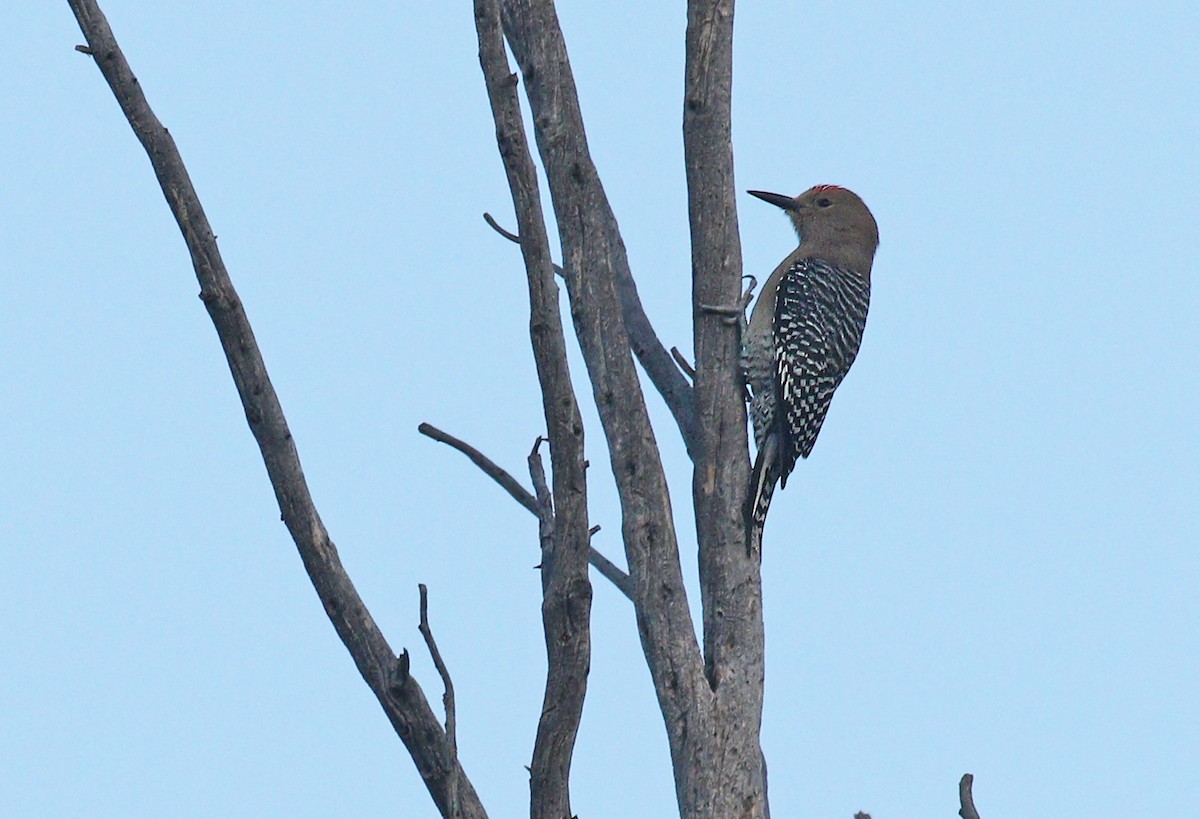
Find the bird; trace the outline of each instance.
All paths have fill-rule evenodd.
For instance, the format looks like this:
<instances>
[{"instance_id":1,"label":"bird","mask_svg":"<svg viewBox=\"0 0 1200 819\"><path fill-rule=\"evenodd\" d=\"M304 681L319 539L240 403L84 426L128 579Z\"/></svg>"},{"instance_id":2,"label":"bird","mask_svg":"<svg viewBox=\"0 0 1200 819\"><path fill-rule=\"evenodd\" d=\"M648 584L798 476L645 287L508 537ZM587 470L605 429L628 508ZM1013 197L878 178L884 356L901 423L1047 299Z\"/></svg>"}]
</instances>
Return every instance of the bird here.
<instances>
[{"instance_id":1,"label":"bird","mask_svg":"<svg viewBox=\"0 0 1200 819\"><path fill-rule=\"evenodd\" d=\"M879 243L878 225L864 201L852 191L836 185L818 185L795 197L755 190L747 192L786 211L799 238L798 246L778 265L765 282L743 332L741 364L749 394L749 411L757 450L745 511L748 554L761 556L763 528L776 483L783 489L798 459L810 456L835 392L858 355L868 314L872 263Z\"/></svg>"}]
</instances>

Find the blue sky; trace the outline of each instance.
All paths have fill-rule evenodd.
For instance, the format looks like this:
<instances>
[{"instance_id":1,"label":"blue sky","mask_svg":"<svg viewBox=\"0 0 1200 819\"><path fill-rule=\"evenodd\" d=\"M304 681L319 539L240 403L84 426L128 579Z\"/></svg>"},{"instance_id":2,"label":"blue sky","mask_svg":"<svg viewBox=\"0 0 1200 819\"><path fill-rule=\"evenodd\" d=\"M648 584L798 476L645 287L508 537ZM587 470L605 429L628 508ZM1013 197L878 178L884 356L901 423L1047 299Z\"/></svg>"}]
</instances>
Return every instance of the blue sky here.
<instances>
[{"instance_id":1,"label":"blue sky","mask_svg":"<svg viewBox=\"0 0 1200 819\"><path fill-rule=\"evenodd\" d=\"M765 542L768 685L764 737L776 816L953 817L958 776L971 770L984 817L1185 815L1200 799L1200 470L1197 246L1200 10L1192 3L1012 4L767 2L738 9L734 111L738 187L797 192L817 182L851 186L871 205L883 234L863 352L836 399L817 448L775 500ZM177 231L144 156L92 62L72 50L82 40L66 3L27 3L2 8L0 239L5 307L0 329L0 579L0 802L11 816L436 816L417 774L325 618L282 525ZM518 474L541 426L519 254L482 223L485 209L513 224L478 66L469 4L108 2L104 8L153 105L181 147L284 402L316 500L355 582L394 646L413 649L414 668L435 702L439 688L417 632L417 582L429 584L432 623L458 688L460 755L493 816L522 815L544 670L534 520L458 455L417 435L422 420L466 438ZM621 224L644 302L664 340L690 349L689 263L681 142L683 3L563 3L561 8L594 156ZM591 685L574 768L573 808L583 816L668 816L675 810L665 740L627 602L597 579ZM794 241L780 213L743 194L739 202L746 271L766 274ZM694 572L687 458L658 399L653 405L689 570ZM617 559L619 518L606 469L591 470L596 545ZM589 457L604 464L603 437L589 409Z\"/></svg>"}]
</instances>

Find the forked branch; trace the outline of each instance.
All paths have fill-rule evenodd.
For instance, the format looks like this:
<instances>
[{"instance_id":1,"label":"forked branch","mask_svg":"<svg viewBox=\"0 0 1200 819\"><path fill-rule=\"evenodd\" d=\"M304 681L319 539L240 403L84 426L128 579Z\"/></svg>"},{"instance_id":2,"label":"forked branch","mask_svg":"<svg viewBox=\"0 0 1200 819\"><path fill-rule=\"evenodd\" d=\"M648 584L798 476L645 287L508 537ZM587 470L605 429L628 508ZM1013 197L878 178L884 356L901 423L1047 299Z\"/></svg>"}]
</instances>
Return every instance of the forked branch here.
<instances>
[{"instance_id":1,"label":"forked branch","mask_svg":"<svg viewBox=\"0 0 1200 819\"><path fill-rule=\"evenodd\" d=\"M591 532L587 516L587 464L584 454L584 430L567 363L566 344L535 168L529 151L516 92L516 79L507 65L498 0L474 0L480 62L496 129L496 135L514 206L529 289L531 341L542 395L552 466L552 489L547 487L536 445L530 456L530 469L538 490L542 552L542 616L547 655L547 673L543 704L530 767L531 815L534 819L560 819L571 816L569 781L571 762L583 707L590 664L590 617L592 590L587 571Z\"/></svg>"},{"instance_id":2,"label":"forked branch","mask_svg":"<svg viewBox=\"0 0 1200 819\"><path fill-rule=\"evenodd\" d=\"M641 303L615 221L609 211L608 238L613 244L613 267L612 274L619 298L621 310L630 348L664 400L676 421L688 452L694 458L697 429L697 418L691 386L677 367L673 358L659 339ZM498 234L515 243L521 244L523 235L503 229L489 212L483 217ZM549 7L550 15L539 12L538 24L554 21L552 3ZM554 268L558 275L565 277L564 267L556 264ZM604 199L603 208L609 207ZM602 189L598 195L604 196Z\"/></svg>"},{"instance_id":3,"label":"forked branch","mask_svg":"<svg viewBox=\"0 0 1200 819\"><path fill-rule=\"evenodd\" d=\"M487 475L503 488L524 508L536 517L540 517L538 501L535 495L524 488L517 479L473 446L427 423L421 423L418 428L419 432L436 441L444 443L465 455ZM629 575L596 549L589 544L588 562L628 598L632 600L632 587ZM588 531L592 537L600 527L596 525Z\"/></svg>"},{"instance_id":4,"label":"forked branch","mask_svg":"<svg viewBox=\"0 0 1200 819\"><path fill-rule=\"evenodd\" d=\"M662 345L644 312L630 273L628 280L629 286L622 289L622 306L631 348L674 414L690 454L694 458L696 454L693 448L696 425L694 399L687 381L680 384L677 373L672 373L658 350ZM518 245L522 242L520 236L502 227L490 213L485 212L483 216L488 225L502 237ZM669 351L670 357L687 379L694 379L694 370L673 346ZM553 264L557 276L565 278L566 274L561 265Z\"/></svg>"},{"instance_id":5,"label":"forked branch","mask_svg":"<svg viewBox=\"0 0 1200 819\"><path fill-rule=\"evenodd\" d=\"M699 744L708 741L711 697L687 599L665 475L631 351L632 329L627 325L632 279L617 224L588 149L578 97L557 15L551 0L505 0L502 5L504 34L521 69L539 151L554 206L572 317L604 432L622 511L622 537L634 589L634 605L642 647L664 718L675 768L677 795L695 792L689 782ZM658 348L670 371L686 387L686 381L660 344ZM689 422L680 424L692 453L696 439ZM529 237L522 225L518 231L524 247Z\"/></svg>"}]
</instances>

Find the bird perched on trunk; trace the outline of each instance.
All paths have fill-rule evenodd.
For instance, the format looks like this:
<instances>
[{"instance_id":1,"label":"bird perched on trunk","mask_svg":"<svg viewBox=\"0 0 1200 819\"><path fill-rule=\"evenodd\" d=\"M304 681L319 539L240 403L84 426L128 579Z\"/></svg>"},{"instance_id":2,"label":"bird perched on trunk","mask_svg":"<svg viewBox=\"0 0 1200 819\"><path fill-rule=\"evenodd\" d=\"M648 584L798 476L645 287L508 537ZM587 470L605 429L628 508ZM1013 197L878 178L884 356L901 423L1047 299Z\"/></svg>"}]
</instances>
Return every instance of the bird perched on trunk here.
<instances>
[{"instance_id":1,"label":"bird perched on trunk","mask_svg":"<svg viewBox=\"0 0 1200 819\"><path fill-rule=\"evenodd\" d=\"M859 350L868 312L871 267L879 239L877 225L869 209L855 193L837 186L819 185L795 197L758 191L748 193L786 210L798 235L800 245L782 261L766 281L744 331L742 364L751 395L750 410L757 450L746 511L748 551L761 554L761 534L776 482L785 485L798 457L810 455L834 393L852 365Z\"/></svg>"}]
</instances>

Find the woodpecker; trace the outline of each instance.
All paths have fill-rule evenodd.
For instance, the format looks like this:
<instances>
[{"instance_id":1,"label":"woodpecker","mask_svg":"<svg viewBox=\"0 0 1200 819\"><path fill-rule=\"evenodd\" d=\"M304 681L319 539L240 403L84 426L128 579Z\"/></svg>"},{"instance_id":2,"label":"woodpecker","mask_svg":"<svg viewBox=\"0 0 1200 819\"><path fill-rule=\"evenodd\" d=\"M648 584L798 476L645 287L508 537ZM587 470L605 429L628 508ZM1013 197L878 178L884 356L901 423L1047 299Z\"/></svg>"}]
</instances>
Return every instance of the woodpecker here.
<instances>
[{"instance_id":1,"label":"woodpecker","mask_svg":"<svg viewBox=\"0 0 1200 819\"><path fill-rule=\"evenodd\" d=\"M800 245L779 264L766 281L743 332L742 365L750 395L750 412L757 451L745 513L748 552L761 555L762 531L776 482L784 487L798 457L807 458L811 453L834 393L852 365L859 350L868 312L871 268L879 239L876 221L863 201L854 193L839 186L819 185L795 197L755 190L748 193L786 211L798 235Z\"/></svg>"}]
</instances>

